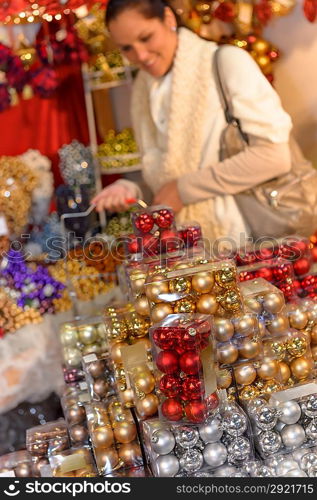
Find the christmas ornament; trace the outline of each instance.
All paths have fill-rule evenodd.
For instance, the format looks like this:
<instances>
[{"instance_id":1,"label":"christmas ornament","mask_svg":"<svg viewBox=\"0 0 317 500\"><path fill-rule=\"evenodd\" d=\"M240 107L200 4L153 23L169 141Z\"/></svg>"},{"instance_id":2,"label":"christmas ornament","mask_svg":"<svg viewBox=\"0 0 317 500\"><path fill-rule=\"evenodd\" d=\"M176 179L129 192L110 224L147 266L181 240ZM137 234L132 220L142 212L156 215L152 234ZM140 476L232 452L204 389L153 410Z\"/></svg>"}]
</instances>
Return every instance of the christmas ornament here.
<instances>
[{"instance_id":1,"label":"christmas ornament","mask_svg":"<svg viewBox=\"0 0 317 500\"><path fill-rule=\"evenodd\" d=\"M295 448L300 446L304 443L306 436L305 437L305 432L301 425L297 424L293 424L291 425L287 425L282 429L281 433L281 437L284 445L289 448Z\"/></svg>"},{"instance_id":2,"label":"christmas ornament","mask_svg":"<svg viewBox=\"0 0 317 500\"><path fill-rule=\"evenodd\" d=\"M227 448L221 443L210 443L205 447L203 453L203 457L206 463L211 466L214 467L218 467L222 465L226 462L227 458Z\"/></svg>"}]
</instances>

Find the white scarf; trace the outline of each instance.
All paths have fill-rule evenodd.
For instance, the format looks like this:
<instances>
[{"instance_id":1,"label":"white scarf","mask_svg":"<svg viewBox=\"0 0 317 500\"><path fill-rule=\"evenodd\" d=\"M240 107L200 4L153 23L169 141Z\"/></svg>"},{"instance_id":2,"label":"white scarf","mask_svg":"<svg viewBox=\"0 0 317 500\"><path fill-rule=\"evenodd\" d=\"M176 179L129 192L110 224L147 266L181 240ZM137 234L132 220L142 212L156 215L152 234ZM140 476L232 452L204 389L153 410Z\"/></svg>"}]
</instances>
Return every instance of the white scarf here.
<instances>
[{"instance_id":1,"label":"white scarf","mask_svg":"<svg viewBox=\"0 0 317 500\"><path fill-rule=\"evenodd\" d=\"M204 135L204 127L208 111L207 100L207 93L211 78L211 57L210 42L203 40L187 29L181 28L179 32L178 46L173 66L172 83L169 118L167 129L167 151L163 154L158 147L157 129L152 119L149 98L149 91L145 73L140 71L134 85L132 100L132 118L137 141L143 154L143 178L155 195L166 183L198 169L201 161ZM184 223L190 221L196 221L201 224L204 237L212 241L221 236L225 236L225 230L216 220L214 198L185 206L177 215L177 223Z\"/></svg>"}]
</instances>

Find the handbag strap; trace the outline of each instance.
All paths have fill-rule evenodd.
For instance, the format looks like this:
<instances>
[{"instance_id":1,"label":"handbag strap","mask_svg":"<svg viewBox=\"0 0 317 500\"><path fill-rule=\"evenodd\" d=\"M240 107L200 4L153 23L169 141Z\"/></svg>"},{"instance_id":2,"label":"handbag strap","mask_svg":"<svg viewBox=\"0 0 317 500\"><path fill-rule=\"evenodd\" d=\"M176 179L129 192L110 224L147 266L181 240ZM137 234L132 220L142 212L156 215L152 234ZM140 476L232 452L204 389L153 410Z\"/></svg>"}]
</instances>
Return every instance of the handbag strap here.
<instances>
[{"instance_id":1,"label":"handbag strap","mask_svg":"<svg viewBox=\"0 0 317 500\"><path fill-rule=\"evenodd\" d=\"M215 52L213 62L213 67L216 85L223 108L225 117L227 124L231 124L236 126L243 141L248 145L249 141L248 135L243 131L241 125L240 120L233 115L229 104L229 100L225 92L221 77L220 70L219 59L222 49L220 45Z\"/></svg>"}]
</instances>

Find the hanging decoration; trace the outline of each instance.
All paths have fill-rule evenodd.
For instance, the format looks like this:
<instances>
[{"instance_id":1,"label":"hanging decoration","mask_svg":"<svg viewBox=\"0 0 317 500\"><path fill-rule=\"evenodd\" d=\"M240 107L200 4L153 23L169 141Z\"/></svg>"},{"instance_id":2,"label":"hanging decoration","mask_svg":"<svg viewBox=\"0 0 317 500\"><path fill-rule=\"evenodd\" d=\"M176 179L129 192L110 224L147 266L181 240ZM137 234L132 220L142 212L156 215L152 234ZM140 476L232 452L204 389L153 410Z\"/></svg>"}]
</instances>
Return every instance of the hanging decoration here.
<instances>
[{"instance_id":1,"label":"hanging decoration","mask_svg":"<svg viewBox=\"0 0 317 500\"><path fill-rule=\"evenodd\" d=\"M304 0L303 6L303 10L304 14L308 21L312 23L316 21L317 19L317 0Z\"/></svg>"}]
</instances>

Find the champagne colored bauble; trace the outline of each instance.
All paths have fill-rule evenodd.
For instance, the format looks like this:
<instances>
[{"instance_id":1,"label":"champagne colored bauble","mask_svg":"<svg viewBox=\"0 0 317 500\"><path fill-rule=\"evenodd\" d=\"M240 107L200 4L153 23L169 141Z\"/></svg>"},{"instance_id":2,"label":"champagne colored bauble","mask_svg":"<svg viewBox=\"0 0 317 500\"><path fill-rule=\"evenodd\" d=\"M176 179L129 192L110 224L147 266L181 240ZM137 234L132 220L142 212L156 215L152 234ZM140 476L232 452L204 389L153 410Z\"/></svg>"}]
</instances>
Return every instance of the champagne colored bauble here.
<instances>
[{"instance_id":1,"label":"champagne colored bauble","mask_svg":"<svg viewBox=\"0 0 317 500\"><path fill-rule=\"evenodd\" d=\"M237 334L238 335L246 337L252 335L256 327L256 319L254 316L250 315L245 315L241 317L235 322L235 323L234 327Z\"/></svg>"},{"instance_id":2,"label":"champagne colored bauble","mask_svg":"<svg viewBox=\"0 0 317 500\"><path fill-rule=\"evenodd\" d=\"M279 364L279 378L281 379L282 383L286 383L289 379L291 376L291 372L290 368L286 362L280 361Z\"/></svg>"},{"instance_id":3,"label":"champagne colored bauble","mask_svg":"<svg viewBox=\"0 0 317 500\"><path fill-rule=\"evenodd\" d=\"M146 317L150 315L150 310L148 301L146 295L143 294L143 295L136 299L134 303L135 311L142 316L144 316Z\"/></svg>"},{"instance_id":4,"label":"champagne colored bauble","mask_svg":"<svg viewBox=\"0 0 317 500\"><path fill-rule=\"evenodd\" d=\"M193 276L192 281L192 286L195 291L199 293L209 293L212 289L214 285L214 278L211 272L198 272Z\"/></svg>"},{"instance_id":5,"label":"champagne colored bauble","mask_svg":"<svg viewBox=\"0 0 317 500\"><path fill-rule=\"evenodd\" d=\"M121 400L123 405L127 408L134 406L134 394L132 389L128 388L121 392L120 393L120 400Z\"/></svg>"},{"instance_id":6,"label":"champagne colored bauble","mask_svg":"<svg viewBox=\"0 0 317 500\"><path fill-rule=\"evenodd\" d=\"M99 344L95 343L93 344L88 344L83 347L82 352L82 356L88 355L88 354L101 352Z\"/></svg>"},{"instance_id":7,"label":"champagne colored bauble","mask_svg":"<svg viewBox=\"0 0 317 500\"><path fill-rule=\"evenodd\" d=\"M245 305L253 312L257 314L259 314L262 312L263 308L261 302L259 301L255 298L249 298L245 300Z\"/></svg>"},{"instance_id":8,"label":"champagne colored bauble","mask_svg":"<svg viewBox=\"0 0 317 500\"><path fill-rule=\"evenodd\" d=\"M225 343L227 344L222 345L217 348L217 355L218 361L222 364L233 364L238 358L238 350L234 345L230 343Z\"/></svg>"},{"instance_id":9,"label":"champagne colored bauble","mask_svg":"<svg viewBox=\"0 0 317 500\"><path fill-rule=\"evenodd\" d=\"M311 333L311 343L317 345L317 325L313 327Z\"/></svg>"},{"instance_id":10,"label":"champagne colored bauble","mask_svg":"<svg viewBox=\"0 0 317 500\"><path fill-rule=\"evenodd\" d=\"M151 394L147 394L144 398L137 401L136 405L136 409L138 413L141 418L148 418L155 415L156 414L158 409L159 401L156 395L152 393Z\"/></svg>"},{"instance_id":11,"label":"champagne colored bauble","mask_svg":"<svg viewBox=\"0 0 317 500\"><path fill-rule=\"evenodd\" d=\"M102 360L97 360L99 361L95 361L88 364L87 370L89 373L93 378L97 378L102 376L105 370L106 366L105 362Z\"/></svg>"},{"instance_id":12,"label":"champagne colored bauble","mask_svg":"<svg viewBox=\"0 0 317 500\"><path fill-rule=\"evenodd\" d=\"M272 314L276 314L280 312L283 308L285 303L282 293L277 293L273 292L265 295L263 299L262 305L265 311L266 311Z\"/></svg>"},{"instance_id":13,"label":"champagne colored bauble","mask_svg":"<svg viewBox=\"0 0 317 500\"><path fill-rule=\"evenodd\" d=\"M257 54L257 55L266 54L268 51L270 47L270 44L266 40L259 38L254 42L253 42L251 46L253 51L254 50Z\"/></svg>"},{"instance_id":14,"label":"champagne colored bauble","mask_svg":"<svg viewBox=\"0 0 317 500\"><path fill-rule=\"evenodd\" d=\"M296 310L291 312L289 315L290 326L296 329L301 330L305 328L308 322L308 314L304 311L302 311L299 309Z\"/></svg>"},{"instance_id":15,"label":"champagne colored bauble","mask_svg":"<svg viewBox=\"0 0 317 500\"><path fill-rule=\"evenodd\" d=\"M136 437L137 436L137 432L136 427L134 423L127 422L123 421L125 422L120 422L115 425L114 427L114 431L113 431L115 438L119 443L123 443L124 444L132 442Z\"/></svg>"},{"instance_id":16,"label":"champagne colored bauble","mask_svg":"<svg viewBox=\"0 0 317 500\"><path fill-rule=\"evenodd\" d=\"M95 328L93 327L88 326L81 328L78 333L79 340L82 344L86 344L85 345L94 343L97 339L97 332Z\"/></svg>"},{"instance_id":17,"label":"champagne colored bauble","mask_svg":"<svg viewBox=\"0 0 317 500\"><path fill-rule=\"evenodd\" d=\"M217 388L222 389L226 389L230 386L232 382L232 378L231 374L229 370L222 369L217 372Z\"/></svg>"},{"instance_id":18,"label":"champagne colored bauble","mask_svg":"<svg viewBox=\"0 0 317 500\"><path fill-rule=\"evenodd\" d=\"M163 276L159 276L159 275L154 278L153 282L152 282L146 286L146 295L149 301L156 303L159 303L165 300L166 300L166 295L169 294L169 290L168 283L165 277ZM163 294L163 299L162 297Z\"/></svg>"},{"instance_id":19,"label":"champagne colored bauble","mask_svg":"<svg viewBox=\"0 0 317 500\"><path fill-rule=\"evenodd\" d=\"M264 380L268 380L273 379L277 377L279 373L279 364L277 360L269 360L261 363L260 367L257 369L257 373L260 378Z\"/></svg>"},{"instance_id":20,"label":"champagne colored bauble","mask_svg":"<svg viewBox=\"0 0 317 500\"><path fill-rule=\"evenodd\" d=\"M130 274L130 283L132 291L135 295L138 295L144 293L145 278L145 274L141 272L137 271Z\"/></svg>"},{"instance_id":21,"label":"champagne colored bauble","mask_svg":"<svg viewBox=\"0 0 317 500\"><path fill-rule=\"evenodd\" d=\"M205 314L209 314L211 315L216 314L218 307L218 303L215 295L209 294L206 293L201 295L196 304L197 310L198 313Z\"/></svg>"},{"instance_id":22,"label":"champagne colored bauble","mask_svg":"<svg viewBox=\"0 0 317 500\"><path fill-rule=\"evenodd\" d=\"M245 339L241 339L241 343L239 346L239 356L242 358L248 359L252 359L258 356L261 352L261 343L255 339L249 338L243 338Z\"/></svg>"},{"instance_id":23,"label":"champagne colored bauble","mask_svg":"<svg viewBox=\"0 0 317 500\"><path fill-rule=\"evenodd\" d=\"M134 380L134 384L137 390L145 394L147 394L153 391L155 386L155 379L150 370L148 370L138 374L136 378Z\"/></svg>"},{"instance_id":24,"label":"champagne colored bauble","mask_svg":"<svg viewBox=\"0 0 317 500\"><path fill-rule=\"evenodd\" d=\"M72 442L79 443L83 443L88 437L88 432L86 428L82 425L73 425L69 430L70 437L72 441Z\"/></svg>"},{"instance_id":25,"label":"champagne colored bauble","mask_svg":"<svg viewBox=\"0 0 317 500\"><path fill-rule=\"evenodd\" d=\"M295 359L291 361L290 365L292 376L299 380L303 380L309 377L311 374L313 367L313 359L308 357L303 356L301 357L295 358Z\"/></svg>"},{"instance_id":26,"label":"champagne colored bauble","mask_svg":"<svg viewBox=\"0 0 317 500\"><path fill-rule=\"evenodd\" d=\"M121 348L128 345L122 342L116 342L118 343L114 343L110 351L111 357L114 363L119 364L121 364L122 363Z\"/></svg>"},{"instance_id":27,"label":"champagne colored bauble","mask_svg":"<svg viewBox=\"0 0 317 500\"><path fill-rule=\"evenodd\" d=\"M94 446L97 448L99 447L108 448L114 443L113 432L110 426L101 426L103 427L96 428L91 435Z\"/></svg>"},{"instance_id":28,"label":"champagne colored bauble","mask_svg":"<svg viewBox=\"0 0 317 500\"><path fill-rule=\"evenodd\" d=\"M98 396L100 399L105 398L109 390L109 385L107 381L103 378L98 378L100 379L96 379L93 384L93 390L94 394Z\"/></svg>"},{"instance_id":29,"label":"champagne colored bauble","mask_svg":"<svg viewBox=\"0 0 317 500\"><path fill-rule=\"evenodd\" d=\"M32 477L32 467L30 463L24 462L26 463L21 463L16 466L14 470L16 478L17 477Z\"/></svg>"},{"instance_id":30,"label":"champagne colored bauble","mask_svg":"<svg viewBox=\"0 0 317 500\"><path fill-rule=\"evenodd\" d=\"M63 346L70 347L75 347L78 341L78 335L76 330L74 329L65 329L65 330L61 332L60 337L61 342Z\"/></svg>"},{"instance_id":31,"label":"champagne colored bauble","mask_svg":"<svg viewBox=\"0 0 317 500\"><path fill-rule=\"evenodd\" d=\"M311 354L313 358L314 361L317 361L317 345L313 345L312 347L311 345Z\"/></svg>"},{"instance_id":32,"label":"champagne colored bauble","mask_svg":"<svg viewBox=\"0 0 317 500\"><path fill-rule=\"evenodd\" d=\"M109 473L118 465L119 459L118 453L114 447L110 447L112 448L105 449L101 448L99 449L97 448L94 450L95 454L96 461L98 468L98 469L102 470L103 473Z\"/></svg>"},{"instance_id":33,"label":"champagne colored bauble","mask_svg":"<svg viewBox=\"0 0 317 500\"><path fill-rule=\"evenodd\" d=\"M134 442L134 443L125 444L121 445L118 452L119 458L121 460L122 460L125 466L131 467L135 466L140 465L143 463L141 450L139 444Z\"/></svg>"},{"instance_id":34,"label":"champagne colored bauble","mask_svg":"<svg viewBox=\"0 0 317 500\"><path fill-rule=\"evenodd\" d=\"M170 304L164 303L160 304L158 304L153 307L151 311L151 317L152 321L154 324L159 322L163 320L164 318L170 314L173 314L173 308Z\"/></svg>"},{"instance_id":35,"label":"champagne colored bauble","mask_svg":"<svg viewBox=\"0 0 317 500\"><path fill-rule=\"evenodd\" d=\"M82 354L80 350L75 348L69 347L63 349L63 355L65 362L67 366L72 368L81 366Z\"/></svg>"},{"instance_id":36,"label":"champagne colored bauble","mask_svg":"<svg viewBox=\"0 0 317 500\"><path fill-rule=\"evenodd\" d=\"M81 406L74 406L69 409L67 413L67 419L69 423L71 426L82 422L86 419L86 415L85 408Z\"/></svg>"},{"instance_id":37,"label":"champagne colored bauble","mask_svg":"<svg viewBox=\"0 0 317 500\"><path fill-rule=\"evenodd\" d=\"M214 323L215 334L216 340L220 341L218 342L223 342L227 341L231 339L234 333L234 327L232 323L229 319L221 318L215 318Z\"/></svg>"},{"instance_id":38,"label":"champagne colored bauble","mask_svg":"<svg viewBox=\"0 0 317 500\"><path fill-rule=\"evenodd\" d=\"M241 365L238 365L238 366L234 368L234 375L237 383L241 385L250 385L255 379L257 374L255 368L250 364L245 364Z\"/></svg>"},{"instance_id":39,"label":"champagne colored bauble","mask_svg":"<svg viewBox=\"0 0 317 500\"><path fill-rule=\"evenodd\" d=\"M269 323L268 321L267 327L268 331L273 335L277 334L281 334L285 332L289 327L289 322L287 317L283 315L276 315L275 319L274 317Z\"/></svg>"}]
</instances>

